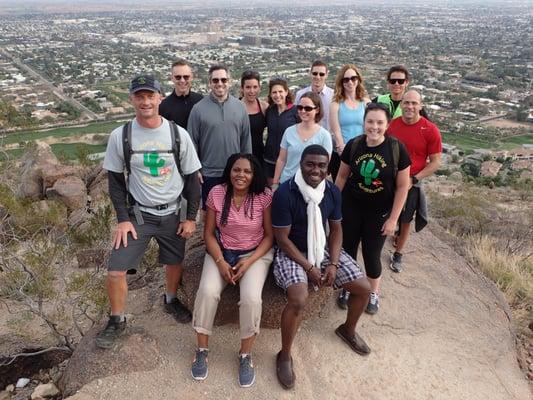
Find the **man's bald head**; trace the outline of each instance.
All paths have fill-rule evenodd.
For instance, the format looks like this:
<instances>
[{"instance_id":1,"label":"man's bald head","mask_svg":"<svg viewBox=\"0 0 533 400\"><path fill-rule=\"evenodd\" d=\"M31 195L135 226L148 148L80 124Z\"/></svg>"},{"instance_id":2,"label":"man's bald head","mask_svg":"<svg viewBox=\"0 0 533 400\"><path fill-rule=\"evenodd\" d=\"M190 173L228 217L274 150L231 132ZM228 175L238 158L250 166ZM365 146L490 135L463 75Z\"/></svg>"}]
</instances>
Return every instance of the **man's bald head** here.
<instances>
[{"instance_id":1,"label":"man's bald head","mask_svg":"<svg viewBox=\"0 0 533 400\"><path fill-rule=\"evenodd\" d=\"M419 121L420 117L420 111L422 107L422 96L418 91L411 89L406 92L403 96L401 101L400 106L402 110L402 118L405 123L409 125L414 124Z\"/></svg>"}]
</instances>

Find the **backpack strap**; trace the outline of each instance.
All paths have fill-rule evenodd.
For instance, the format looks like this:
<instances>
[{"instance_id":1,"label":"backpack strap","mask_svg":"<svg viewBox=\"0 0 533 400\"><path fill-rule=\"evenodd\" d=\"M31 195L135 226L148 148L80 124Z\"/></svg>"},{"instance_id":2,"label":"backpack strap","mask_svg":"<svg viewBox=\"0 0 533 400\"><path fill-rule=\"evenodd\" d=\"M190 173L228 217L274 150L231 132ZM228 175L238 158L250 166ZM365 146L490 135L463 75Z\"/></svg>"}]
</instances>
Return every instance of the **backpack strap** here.
<instances>
[{"instance_id":1,"label":"backpack strap","mask_svg":"<svg viewBox=\"0 0 533 400\"><path fill-rule=\"evenodd\" d=\"M352 163L353 164L355 160L355 156L357 151L359 147L361 142L366 138L366 135L364 134L362 135L360 135L354 138L350 148L350 163Z\"/></svg>"},{"instance_id":2,"label":"backpack strap","mask_svg":"<svg viewBox=\"0 0 533 400\"><path fill-rule=\"evenodd\" d=\"M398 168L400 155L400 148L398 139L394 137L388 135L389 139L389 145L393 160L393 175L395 179L396 177L398 172Z\"/></svg>"},{"instance_id":3,"label":"backpack strap","mask_svg":"<svg viewBox=\"0 0 533 400\"><path fill-rule=\"evenodd\" d=\"M127 177L129 177L131 170L131 158L132 154L131 139L132 122L128 121L124 126L123 124L122 133L123 157L126 171L127 173Z\"/></svg>"},{"instance_id":4,"label":"backpack strap","mask_svg":"<svg viewBox=\"0 0 533 400\"><path fill-rule=\"evenodd\" d=\"M175 122L169 121L170 128L171 134L172 152L174 156L176 166L181 177L183 178L184 176L181 165L180 152L180 140L179 129Z\"/></svg>"}]
</instances>

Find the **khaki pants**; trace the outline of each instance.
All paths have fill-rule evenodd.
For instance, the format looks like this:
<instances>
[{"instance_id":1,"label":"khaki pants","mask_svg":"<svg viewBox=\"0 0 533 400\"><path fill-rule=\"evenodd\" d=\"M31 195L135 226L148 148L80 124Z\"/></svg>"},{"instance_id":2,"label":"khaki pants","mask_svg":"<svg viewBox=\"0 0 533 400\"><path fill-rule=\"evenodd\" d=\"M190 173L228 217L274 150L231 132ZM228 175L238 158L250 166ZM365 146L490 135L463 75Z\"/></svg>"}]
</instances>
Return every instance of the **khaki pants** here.
<instances>
[{"instance_id":1,"label":"khaki pants","mask_svg":"<svg viewBox=\"0 0 533 400\"><path fill-rule=\"evenodd\" d=\"M272 248L267 253L253 264L246 272L239 282L240 294L239 308L240 338L245 339L250 337L259 333L262 308L262 289L272 262L274 253ZM192 324L195 331L200 334L211 335L214 320L220 298L221 293L227 284L223 279L212 257L207 252L204 261L202 274L194 305L193 320Z\"/></svg>"}]
</instances>

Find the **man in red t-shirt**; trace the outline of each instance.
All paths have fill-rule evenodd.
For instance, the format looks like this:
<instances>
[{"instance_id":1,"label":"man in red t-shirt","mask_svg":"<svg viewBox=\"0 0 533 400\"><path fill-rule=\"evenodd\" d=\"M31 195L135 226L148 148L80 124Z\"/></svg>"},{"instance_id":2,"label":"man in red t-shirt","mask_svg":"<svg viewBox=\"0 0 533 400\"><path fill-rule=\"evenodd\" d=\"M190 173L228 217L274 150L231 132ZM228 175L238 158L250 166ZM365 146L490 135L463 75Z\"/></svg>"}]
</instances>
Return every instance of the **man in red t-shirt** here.
<instances>
[{"instance_id":1,"label":"man in red t-shirt","mask_svg":"<svg viewBox=\"0 0 533 400\"><path fill-rule=\"evenodd\" d=\"M402 112L402 116L393 120L388 129L388 134L397 138L405 145L411 159L411 185L404 209L400 217L400 231L396 239L396 251L392 254L390 268L396 272L402 271L402 252L409 236L411 223L415 212L424 214L425 211L420 209L420 198L423 194L421 183L423 179L433 174L439 167L441 162L442 146L441 136L438 128L431 122L419 114L422 107L421 94L414 90L410 90L404 94L400 105Z\"/></svg>"}]
</instances>

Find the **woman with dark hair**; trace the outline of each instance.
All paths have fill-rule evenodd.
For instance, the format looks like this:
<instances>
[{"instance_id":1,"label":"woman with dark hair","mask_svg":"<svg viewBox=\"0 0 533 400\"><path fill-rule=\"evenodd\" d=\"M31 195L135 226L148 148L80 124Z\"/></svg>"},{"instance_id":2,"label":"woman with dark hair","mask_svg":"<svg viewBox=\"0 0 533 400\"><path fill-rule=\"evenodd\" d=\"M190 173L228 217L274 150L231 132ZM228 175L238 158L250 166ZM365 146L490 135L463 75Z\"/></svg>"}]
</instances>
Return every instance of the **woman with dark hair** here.
<instances>
[{"instance_id":1,"label":"woman with dark hair","mask_svg":"<svg viewBox=\"0 0 533 400\"><path fill-rule=\"evenodd\" d=\"M357 136L363 134L363 120L366 104L371 101L367 96L362 77L356 66L352 64L345 64L338 72L336 76L334 96L330 106L329 119L330 129L335 141L335 150L332 155L332 159L330 163L330 171L334 180L336 176L340 165L340 156L347 142Z\"/></svg>"},{"instance_id":2,"label":"woman with dark hair","mask_svg":"<svg viewBox=\"0 0 533 400\"><path fill-rule=\"evenodd\" d=\"M265 114L268 104L258 98L261 91L261 82L259 73L254 70L248 70L243 72L241 79L241 91L242 93L241 100L245 106L249 117L252 143L252 153L261 163L264 155L264 148L263 135L266 124Z\"/></svg>"},{"instance_id":3,"label":"woman with dark hair","mask_svg":"<svg viewBox=\"0 0 533 400\"><path fill-rule=\"evenodd\" d=\"M299 121L296 109L293 104L293 96L288 87L287 79L281 78L272 78L269 83L269 89L268 100L269 106L265 115L267 127L267 137L264 156L265 166L269 186L271 186L274 177L276 161L279 155L281 140L286 129Z\"/></svg>"},{"instance_id":4,"label":"woman with dark hair","mask_svg":"<svg viewBox=\"0 0 533 400\"><path fill-rule=\"evenodd\" d=\"M191 370L194 379L201 380L206 379L208 371L207 366L208 344L221 292L227 284L235 285L239 283L240 291L239 312L241 345L239 353L239 384L243 387L249 387L254 383L255 375L251 355L252 346L259 331L262 308L261 292L273 258L273 234L271 220L271 210L272 192L267 186L265 177L258 160L252 154L234 154L228 160L223 173L223 183L214 187L208 195L206 216L204 228L204 238L207 252L205 256L201 278L195 301L193 316L193 327L197 334L197 342L198 346Z\"/></svg>"},{"instance_id":5,"label":"woman with dark hair","mask_svg":"<svg viewBox=\"0 0 533 400\"><path fill-rule=\"evenodd\" d=\"M364 113L364 134L349 141L342 152L340 168L335 183L342 192L342 208L343 248L352 258L356 259L358 246L361 241L362 254L367 276L372 290L366 310L369 314L377 314L379 307L379 288L382 269L381 262L381 253L387 236L393 236L398 219L406 199L410 181L409 174L411 161L403 144L393 137L384 136L391 118L387 106L379 103L369 103ZM349 293L342 291L337 301L338 307L346 309Z\"/></svg>"},{"instance_id":6,"label":"woman with dark hair","mask_svg":"<svg viewBox=\"0 0 533 400\"><path fill-rule=\"evenodd\" d=\"M303 150L309 145L316 144L323 146L331 156L332 148L332 143L331 134L319 124L324 114L321 101L319 95L310 91L302 95L296 108L301 122L286 129L281 142L279 154L276 165L273 183L274 187L293 177L299 167L299 164Z\"/></svg>"}]
</instances>

